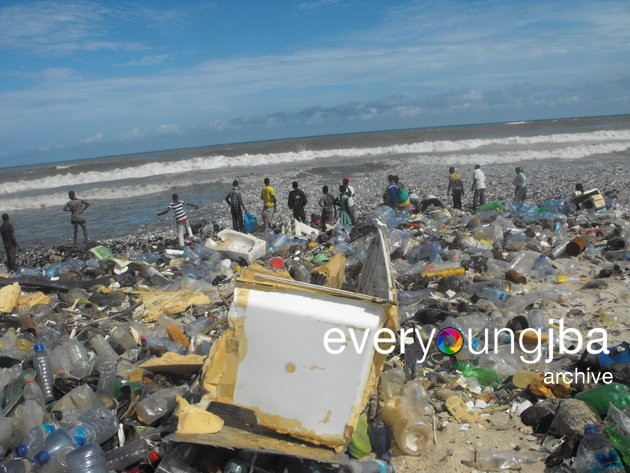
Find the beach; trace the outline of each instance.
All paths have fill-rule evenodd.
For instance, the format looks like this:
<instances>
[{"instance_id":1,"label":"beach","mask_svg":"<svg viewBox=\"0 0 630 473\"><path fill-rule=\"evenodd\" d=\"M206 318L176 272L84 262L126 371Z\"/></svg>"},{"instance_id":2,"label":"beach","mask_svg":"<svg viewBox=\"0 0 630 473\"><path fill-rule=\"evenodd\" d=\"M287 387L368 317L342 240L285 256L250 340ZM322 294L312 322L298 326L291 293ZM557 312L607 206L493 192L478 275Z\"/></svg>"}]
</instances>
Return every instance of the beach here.
<instances>
[{"instance_id":1,"label":"beach","mask_svg":"<svg viewBox=\"0 0 630 473\"><path fill-rule=\"evenodd\" d=\"M356 135L324 138L250 144L211 150L226 157L221 165L210 164L211 158L195 157L199 150L164 153L156 163L148 156L126 157L126 166L103 159L89 165L81 162L36 168L3 170L0 179L12 179L13 191L0 194L0 200L9 212L22 248L17 259L23 267L40 268L52 259L87 258L90 254L69 244L72 230L67 214L61 211L67 189L76 189L78 196L92 203L85 213L91 239L123 257L146 253L161 254L178 248L172 213L160 218L155 214L167 208L172 191L202 208L189 213L198 240L216 239L218 230L231 227L229 208L224 200L233 179L238 179L245 206L262 222L260 194L263 177L269 177L277 195L278 211L274 217L277 233L290 226L291 214L286 201L294 179L308 196L307 217L319 213L317 205L323 184L329 186L334 196L344 176L356 190L356 229L371 227L365 217L381 203L389 174L397 175L411 193L437 195L451 213L444 222L445 234L440 236L441 243L466 250L460 235L475 232L464 223L471 215L473 165L480 164L487 180L486 202L513 200L514 167L522 167L528 182L527 204L540 204L548 199L567 200L579 181L587 189L598 188L607 199L609 213L570 215L564 231L581 236L590 227L602 227L593 242L597 251L574 257L564 255L552 261L560 274L567 268L585 279L563 282L541 280L530 268L527 285L512 284L513 298L541 291L564 289L565 296L540 303L547 319L561 320L584 335L594 327L606 327L611 347L627 340L630 321L629 261L606 258L606 238L611 239L615 225L627 224L630 207L630 116L463 127L448 129L372 133ZM461 377L434 368L419 377L431 399L435 434L419 456L404 455L395 445L391 450L397 473L427 471L474 472L474 451L507 450L548 454L551 448L544 434L536 434L521 421L518 403L534 397L484 394L461 381ZM483 422L466 422L454 419L444 403L449 394L467 401L483 399L489 410L478 409ZM451 311L463 300L440 289L440 295L417 306L400 307L400 322L407 323L424 304ZM464 211L453 210L446 194L450 165L463 177ZM557 370L580 358L580 353L522 367L537 372ZM420 216L418 227L405 227L418 243L434 239L433 223ZM555 227L539 220L523 225L518 213L505 206L503 215L506 221L519 222L519 231L530 227L537 232ZM501 313L504 321L508 310L465 300L467 307L462 316L470 312ZM519 465L524 473L543 471L542 462ZM409 280L396 274L398 292L412 290ZM386 361L386 371L405 362L398 354ZM472 264L465 278L484 277L484 271L475 271ZM601 270L617 267L610 277L600 278ZM503 255L509 262L516 252L503 248ZM400 254L392 253L393 267L401 264ZM25 203L31 198L41 205L34 209ZM179 269L170 268L166 273L170 279ZM492 224L498 213L484 216ZM575 385L571 396L585 387ZM584 281L600 282L585 288ZM167 173L181 163L178 173ZM265 238L261 226L255 235Z\"/></svg>"}]
</instances>

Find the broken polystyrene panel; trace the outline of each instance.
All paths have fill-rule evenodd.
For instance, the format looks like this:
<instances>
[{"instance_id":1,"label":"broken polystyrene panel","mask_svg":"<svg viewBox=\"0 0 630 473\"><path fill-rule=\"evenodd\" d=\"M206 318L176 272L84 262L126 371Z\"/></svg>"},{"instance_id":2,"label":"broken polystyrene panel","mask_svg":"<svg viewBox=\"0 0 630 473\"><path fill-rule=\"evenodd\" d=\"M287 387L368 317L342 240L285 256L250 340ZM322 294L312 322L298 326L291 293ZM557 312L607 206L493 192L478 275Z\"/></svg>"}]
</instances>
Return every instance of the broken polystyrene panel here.
<instances>
[{"instance_id":1,"label":"broken polystyrene panel","mask_svg":"<svg viewBox=\"0 0 630 473\"><path fill-rule=\"evenodd\" d=\"M233 302L229 314L229 330L214 344L204 371L204 389L210 399L253 410L259 425L278 432L340 451L345 448L368 398L375 388L385 355L376 351L374 344L375 333L384 326L395 327L397 316L388 257L383 236L380 232L368 252L366 269L375 275L364 279L367 295L287 280L254 272L238 279ZM347 341L335 344L335 348L344 347L338 353L326 349L325 338L332 329L336 337L343 336Z\"/></svg>"},{"instance_id":2,"label":"broken polystyrene panel","mask_svg":"<svg viewBox=\"0 0 630 473\"><path fill-rule=\"evenodd\" d=\"M293 219L290 224L290 233L295 236L304 236L308 237L312 235L319 236L320 230L310 226L295 219Z\"/></svg>"},{"instance_id":3,"label":"broken polystyrene panel","mask_svg":"<svg viewBox=\"0 0 630 473\"><path fill-rule=\"evenodd\" d=\"M219 252L224 256L235 261L243 261L249 264L265 256L266 246L265 241L248 234L241 233L230 229L224 229L216 235L221 239L218 242L208 238L205 245L209 248Z\"/></svg>"}]
</instances>

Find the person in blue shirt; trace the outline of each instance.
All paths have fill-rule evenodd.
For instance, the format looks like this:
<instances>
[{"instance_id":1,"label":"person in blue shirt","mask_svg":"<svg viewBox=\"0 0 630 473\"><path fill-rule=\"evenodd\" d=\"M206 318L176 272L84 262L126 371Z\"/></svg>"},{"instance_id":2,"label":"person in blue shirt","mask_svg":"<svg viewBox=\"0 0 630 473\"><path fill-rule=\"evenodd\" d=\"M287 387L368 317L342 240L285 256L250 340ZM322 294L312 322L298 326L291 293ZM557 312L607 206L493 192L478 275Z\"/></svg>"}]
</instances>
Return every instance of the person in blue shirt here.
<instances>
[{"instance_id":1,"label":"person in blue shirt","mask_svg":"<svg viewBox=\"0 0 630 473\"><path fill-rule=\"evenodd\" d=\"M384 199L384 204L389 206L395 209L397 209L399 201L399 189L396 184L397 176L391 175L391 173L388 177L388 186L383 197Z\"/></svg>"}]
</instances>

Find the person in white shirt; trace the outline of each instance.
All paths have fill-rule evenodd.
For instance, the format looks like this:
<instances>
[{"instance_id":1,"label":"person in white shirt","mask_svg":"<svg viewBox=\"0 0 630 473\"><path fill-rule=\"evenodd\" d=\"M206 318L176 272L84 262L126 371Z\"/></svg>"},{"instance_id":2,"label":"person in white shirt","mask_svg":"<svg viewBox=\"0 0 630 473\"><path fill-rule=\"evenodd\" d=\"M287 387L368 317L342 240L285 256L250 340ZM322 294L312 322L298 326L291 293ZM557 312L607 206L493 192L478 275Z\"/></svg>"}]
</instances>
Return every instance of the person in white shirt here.
<instances>
[{"instance_id":1,"label":"person in white shirt","mask_svg":"<svg viewBox=\"0 0 630 473\"><path fill-rule=\"evenodd\" d=\"M348 196L349 197L348 202L348 207L351 220L354 225L355 221L355 191L353 186L349 185L350 181L350 178L344 176L342 183L346 188Z\"/></svg>"},{"instance_id":2,"label":"person in white shirt","mask_svg":"<svg viewBox=\"0 0 630 473\"><path fill-rule=\"evenodd\" d=\"M474 171L473 176L473 181L471 189L474 192L473 197L473 210L477 209L478 205L485 205L485 192L486 188L485 175L481 169L479 164L477 164Z\"/></svg>"},{"instance_id":3,"label":"person in white shirt","mask_svg":"<svg viewBox=\"0 0 630 473\"><path fill-rule=\"evenodd\" d=\"M523 171L519 166L515 168L516 175L512 183L515 188L514 202L518 203L522 203L525 201L527 193L527 182L526 177Z\"/></svg>"}]
</instances>

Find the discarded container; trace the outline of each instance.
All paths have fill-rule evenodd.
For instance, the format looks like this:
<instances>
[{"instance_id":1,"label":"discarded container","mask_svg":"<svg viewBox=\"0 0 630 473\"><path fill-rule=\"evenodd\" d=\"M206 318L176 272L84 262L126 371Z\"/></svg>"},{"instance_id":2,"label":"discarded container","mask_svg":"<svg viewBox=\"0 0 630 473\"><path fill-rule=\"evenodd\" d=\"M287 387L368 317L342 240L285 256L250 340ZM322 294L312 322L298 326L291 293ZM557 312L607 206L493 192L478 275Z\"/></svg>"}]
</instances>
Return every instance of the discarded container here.
<instances>
[{"instance_id":1,"label":"discarded container","mask_svg":"<svg viewBox=\"0 0 630 473\"><path fill-rule=\"evenodd\" d=\"M588 244L587 240L580 237L576 237L567 243L565 250L569 256L577 256L585 250Z\"/></svg>"},{"instance_id":2,"label":"discarded container","mask_svg":"<svg viewBox=\"0 0 630 473\"><path fill-rule=\"evenodd\" d=\"M589 390L578 393L574 398L584 401L589 405L601 416L605 416L611 404L618 408L623 410L630 405L630 391L628 386L618 383L611 383L609 384L597 386Z\"/></svg>"},{"instance_id":3,"label":"discarded container","mask_svg":"<svg viewBox=\"0 0 630 473\"><path fill-rule=\"evenodd\" d=\"M225 229L217 234L221 241L215 241L209 238L204 244L209 248L217 251L226 257L239 262L243 261L247 264L250 264L258 259L264 257L266 245L265 241L250 235L244 234L233 230Z\"/></svg>"},{"instance_id":4,"label":"discarded container","mask_svg":"<svg viewBox=\"0 0 630 473\"><path fill-rule=\"evenodd\" d=\"M577 473L607 472L614 473L624 473L625 469L617 453L614 449L605 435L594 425L590 425L585 428L584 437L578 449L575 460L575 469Z\"/></svg>"}]
</instances>

